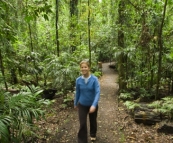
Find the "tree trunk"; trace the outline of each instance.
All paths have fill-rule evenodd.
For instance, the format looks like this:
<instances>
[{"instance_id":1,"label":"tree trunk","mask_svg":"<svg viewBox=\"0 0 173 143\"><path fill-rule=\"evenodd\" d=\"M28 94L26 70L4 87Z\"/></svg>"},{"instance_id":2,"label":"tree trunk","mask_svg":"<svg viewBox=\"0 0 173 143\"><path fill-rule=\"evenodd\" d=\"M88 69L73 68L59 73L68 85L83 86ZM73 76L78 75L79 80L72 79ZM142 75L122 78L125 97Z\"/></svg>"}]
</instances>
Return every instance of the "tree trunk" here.
<instances>
[{"instance_id":1,"label":"tree trunk","mask_svg":"<svg viewBox=\"0 0 173 143\"><path fill-rule=\"evenodd\" d=\"M167 4L167 0L165 0L164 8L163 13L163 15L159 31L158 34L159 32L158 39L159 54L158 68L157 77L157 81L156 94L155 99L157 99L159 94L160 81L161 77L161 74L162 70L161 72L162 65L162 61L163 47L162 31L164 24L164 22L165 16Z\"/></svg>"},{"instance_id":2,"label":"tree trunk","mask_svg":"<svg viewBox=\"0 0 173 143\"><path fill-rule=\"evenodd\" d=\"M118 14L119 14L118 24L122 26L121 27L119 31L118 32L118 46L123 49L124 47L124 34L123 30L124 20L125 14L124 16L125 2L124 0L121 0L119 4ZM118 67L119 75L119 90L127 89L126 88L126 84L125 79L126 81L125 74L125 64L126 62L125 57L126 57L123 52L122 52L119 57Z\"/></svg>"},{"instance_id":3,"label":"tree trunk","mask_svg":"<svg viewBox=\"0 0 173 143\"><path fill-rule=\"evenodd\" d=\"M28 26L30 39L31 52L33 52L34 48L33 47L33 39L32 38L31 25L29 21Z\"/></svg>"},{"instance_id":4,"label":"tree trunk","mask_svg":"<svg viewBox=\"0 0 173 143\"><path fill-rule=\"evenodd\" d=\"M8 90L8 88L5 76L4 68L3 63L3 57L1 52L1 48L0 50L0 66L2 67L0 67L3 78L5 87L6 89L7 92Z\"/></svg>"},{"instance_id":5,"label":"tree trunk","mask_svg":"<svg viewBox=\"0 0 173 143\"><path fill-rule=\"evenodd\" d=\"M58 25L59 11L59 0L56 0L56 20L55 24L56 28L56 42L57 54L58 58L60 56L59 43L59 36Z\"/></svg>"},{"instance_id":6,"label":"tree trunk","mask_svg":"<svg viewBox=\"0 0 173 143\"><path fill-rule=\"evenodd\" d=\"M154 108L149 107L148 104L142 103L141 103L139 107L137 107L134 111L134 120L138 123L151 124L149 125L154 124L157 122L160 122L161 120L161 114L159 113L154 112Z\"/></svg>"},{"instance_id":7,"label":"tree trunk","mask_svg":"<svg viewBox=\"0 0 173 143\"><path fill-rule=\"evenodd\" d=\"M77 6L78 4L78 0L70 0L70 11L71 21L70 25L71 29L70 39L73 39L71 40L72 42L71 46L71 50L73 53L76 49L76 43L74 43L76 36L75 31L73 31L77 29L75 28L77 24L78 14L78 10Z\"/></svg>"},{"instance_id":8,"label":"tree trunk","mask_svg":"<svg viewBox=\"0 0 173 143\"><path fill-rule=\"evenodd\" d=\"M91 39L90 34L90 23L91 25L90 20L90 0L88 0L88 39L89 53L89 61L91 66L91 59L92 61L91 56L91 42L89 41L91 41L90 37Z\"/></svg>"},{"instance_id":9,"label":"tree trunk","mask_svg":"<svg viewBox=\"0 0 173 143\"><path fill-rule=\"evenodd\" d=\"M11 71L11 76L12 82L13 84L17 84L18 82L17 76L16 73L16 69L12 68Z\"/></svg>"}]
</instances>

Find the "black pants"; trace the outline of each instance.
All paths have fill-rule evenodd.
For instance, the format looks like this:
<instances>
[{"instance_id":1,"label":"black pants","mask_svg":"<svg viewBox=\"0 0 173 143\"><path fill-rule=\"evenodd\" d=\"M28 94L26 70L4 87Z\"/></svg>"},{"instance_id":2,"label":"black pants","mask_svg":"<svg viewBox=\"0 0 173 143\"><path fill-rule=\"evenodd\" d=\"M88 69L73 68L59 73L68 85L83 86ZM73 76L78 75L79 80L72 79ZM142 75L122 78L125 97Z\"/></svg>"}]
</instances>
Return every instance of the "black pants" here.
<instances>
[{"instance_id":1,"label":"black pants","mask_svg":"<svg viewBox=\"0 0 173 143\"><path fill-rule=\"evenodd\" d=\"M89 112L90 106L84 106L80 104L78 106L79 120L80 124L80 128L78 134L78 143L88 143L87 125L87 115L89 114L90 128L90 136L92 137L96 137L97 127L97 119L98 105L96 108L95 112L91 113L90 114Z\"/></svg>"}]
</instances>

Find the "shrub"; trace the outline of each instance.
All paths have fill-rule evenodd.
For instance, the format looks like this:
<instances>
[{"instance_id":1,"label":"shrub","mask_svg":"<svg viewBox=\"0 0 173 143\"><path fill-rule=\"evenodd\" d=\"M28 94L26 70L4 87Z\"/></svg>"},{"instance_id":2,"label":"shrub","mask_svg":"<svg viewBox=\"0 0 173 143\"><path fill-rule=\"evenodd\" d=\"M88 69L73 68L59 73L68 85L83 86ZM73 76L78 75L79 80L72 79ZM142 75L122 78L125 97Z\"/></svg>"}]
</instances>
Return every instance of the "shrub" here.
<instances>
[{"instance_id":1,"label":"shrub","mask_svg":"<svg viewBox=\"0 0 173 143\"><path fill-rule=\"evenodd\" d=\"M1 92L0 95L0 105L1 103L0 110L0 142L4 143L8 143L15 142L13 143L23 142L21 141L26 142L30 137L31 139L34 135L35 136L34 130L36 126L34 126L34 119L39 120L44 117L44 112L45 112L42 108L43 105L48 105L52 102L48 100L45 100L39 97L42 90L37 89L32 92L28 89L24 89L26 90L15 95L11 95L10 93L5 93Z\"/></svg>"}]
</instances>

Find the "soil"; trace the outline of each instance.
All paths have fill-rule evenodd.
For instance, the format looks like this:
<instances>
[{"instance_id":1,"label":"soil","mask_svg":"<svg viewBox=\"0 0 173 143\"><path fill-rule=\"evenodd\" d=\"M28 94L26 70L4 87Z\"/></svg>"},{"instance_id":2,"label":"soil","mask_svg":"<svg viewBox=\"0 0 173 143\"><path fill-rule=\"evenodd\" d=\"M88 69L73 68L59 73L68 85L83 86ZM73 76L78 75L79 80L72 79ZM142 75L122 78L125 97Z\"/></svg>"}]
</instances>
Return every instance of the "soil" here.
<instances>
[{"instance_id":1,"label":"soil","mask_svg":"<svg viewBox=\"0 0 173 143\"><path fill-rule=\"evenodd\" d=\"M158 123L154 125L150 125L138 124L135 122L133 118L123 104L123 103L118 100L118 95L117 93L118 89L118 85L117 81L118 79L118 75L115 70L109 67L110 63L103 63L103 67L102 70L103 74L100 79L101 92L99 105L98 118L98 126L97 139L94 143L173 143L173 130L172 123L164 121ZM46 120L40 121L38 123L40 128L39 132L39 139L35 142L40 143L77 143L77 134L79 126L78 117L78 113L73 107L73 101L69 102L68 107L62 107L63 101L62 96L54 99L55 102L51 106L47 111L46 116Z\"/></svg>"}]
</instances>

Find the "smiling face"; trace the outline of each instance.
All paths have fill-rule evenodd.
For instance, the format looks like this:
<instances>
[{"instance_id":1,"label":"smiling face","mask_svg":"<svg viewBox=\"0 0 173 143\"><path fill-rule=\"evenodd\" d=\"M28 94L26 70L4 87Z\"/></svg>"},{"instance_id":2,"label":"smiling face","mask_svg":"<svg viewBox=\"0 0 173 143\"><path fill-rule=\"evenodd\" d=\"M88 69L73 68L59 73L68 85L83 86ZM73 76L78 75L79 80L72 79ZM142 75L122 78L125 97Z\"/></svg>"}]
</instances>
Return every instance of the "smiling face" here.
<instances>
[{"instance_id":1,"label":"smiling face","mask_svg":"<svg viewBox=\"0 0 173 143\"><path fill-rule=\"evenodd\" d=\"M90 74L90 68L88 64L86 63L81 63L80 66L80 70L82 74L84 77L88 77Z\"/></svg>"}]
</instances>

